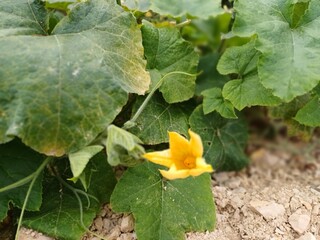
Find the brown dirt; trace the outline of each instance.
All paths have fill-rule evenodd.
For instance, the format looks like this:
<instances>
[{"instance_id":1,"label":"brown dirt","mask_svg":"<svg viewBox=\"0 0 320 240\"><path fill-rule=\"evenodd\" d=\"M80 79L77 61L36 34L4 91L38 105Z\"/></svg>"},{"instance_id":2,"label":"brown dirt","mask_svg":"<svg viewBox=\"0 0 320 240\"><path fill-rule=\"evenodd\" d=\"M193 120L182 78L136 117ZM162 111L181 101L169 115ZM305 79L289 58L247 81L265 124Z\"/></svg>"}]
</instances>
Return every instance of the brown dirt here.
<instances>
[{"instance_id":1,"label":"brown dirt","mask_svg":"<svg viewBox=\"0 0 320 240\"><path fill-rule=\"evenodd\" d=\"M277 143L262 143L254 145L251 155L252 162L248 168L239 172L213 173L212 190L215 197L217 209L217 225L215 231L202 233L186 233L186 240L236 240L240 239L265 240L289 240L293 239L306 240L320 240L320 146L316 144L289 143L283 140ZM133 219L130 215L116 214L111 211L107 204L92 224L91 230L100 234L111 240L136 240L136 235L133 231ZM33 231L22 229L20 240L48 240L48 238ZM82 240L97 240L98 238L87 235Z\"/></svg>"}]
</instances>

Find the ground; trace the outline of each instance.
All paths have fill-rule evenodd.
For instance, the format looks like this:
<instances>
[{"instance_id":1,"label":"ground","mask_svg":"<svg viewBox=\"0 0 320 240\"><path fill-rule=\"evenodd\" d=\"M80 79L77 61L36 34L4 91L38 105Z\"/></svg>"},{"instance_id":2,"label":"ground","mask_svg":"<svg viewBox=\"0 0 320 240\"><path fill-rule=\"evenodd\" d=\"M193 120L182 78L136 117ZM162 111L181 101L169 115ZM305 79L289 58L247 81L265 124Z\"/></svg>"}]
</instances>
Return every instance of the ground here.
<instances>
[{"instance_id":1,"label":"ground","mask_svg":"<svg viewBox=\"0 0 320 240\"><path fill-rule=\"evenodd\" d=\"M289 240L293 239L306 240L320 240L320 145L315 142L311 144L295 143L284 140L279 140L273 143L267 142L253 143L249 150L251 163L249 167L239 172L228 172L214 173L212 180L212 190L217 208L217 225L215 231L202 233L186 233L186 240L239 240L243 239L262 240ZM132 240L137 238L133 230L133 219L131 215L114 214L106 204L90 229L112 240ZM22 229L20 240L47 240L51 239L30 230ZM97 240L97 237L87 236L82 240Z\"/></svg>"}]
</instances>

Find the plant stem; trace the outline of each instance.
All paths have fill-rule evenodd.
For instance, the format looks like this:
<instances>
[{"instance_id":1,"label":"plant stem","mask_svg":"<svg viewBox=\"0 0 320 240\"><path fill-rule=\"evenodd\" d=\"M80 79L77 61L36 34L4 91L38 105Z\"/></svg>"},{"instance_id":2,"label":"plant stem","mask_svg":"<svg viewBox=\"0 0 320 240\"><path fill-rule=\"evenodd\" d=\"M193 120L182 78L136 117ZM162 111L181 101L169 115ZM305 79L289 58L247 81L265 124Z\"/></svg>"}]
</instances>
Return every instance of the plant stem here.
<instances>
[{"instance_id":1,"label":"plant stem","mask_svg":"<svg viewBox=\"0 0 320 240\"><path fill-rule=\"evenodd\" d=\"M52 157L47 157L35 172L32 174L30 176L32 175L32 179L30 184L25 198L24 201L19 218L17 229L15 237L15 240L18 240L19 236L19 233L22 222L23 217L29 198L30 195L35 182L38 177L43 170L50 161L51 161Z\"/></svg>"},{"instance_id":2,"label":"plant stem","mask_svg":"<svg viewBox=\"0 0 320 240\"><path fill-rule=\"evenodd\" d=\"M136 121L147 105L157 89L161 86L165 78L171 75L178 74L180 74L190 76L196 76L199 74L192 74L180 71L174 71L164 75L156 84L152 90L150 92L138 109L132 118L124 124L123 129L128 129L133 127L136 123Z\"/></svg>"}]
</instances>

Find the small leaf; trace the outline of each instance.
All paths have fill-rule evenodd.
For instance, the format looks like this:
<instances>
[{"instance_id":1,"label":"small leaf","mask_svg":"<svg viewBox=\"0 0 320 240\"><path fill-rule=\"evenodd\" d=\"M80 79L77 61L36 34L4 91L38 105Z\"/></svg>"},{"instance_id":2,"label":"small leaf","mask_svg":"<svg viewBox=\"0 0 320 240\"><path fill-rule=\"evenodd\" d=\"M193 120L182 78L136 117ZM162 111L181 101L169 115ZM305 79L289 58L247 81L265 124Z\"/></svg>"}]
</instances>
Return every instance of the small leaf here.
<instances>
[{"instance_id":1,"label":"small leaf","mask_svg":"<svg viewBox=\"0 0 320 240\"><path fill-rule=\"evenodd\" d=\"M201 136L204 146L204 157L208 163L212 164L214 169L219 171L223 170L227 171L232 170L240 170L248 164L249 160L245 154L244 149L246 145L248 136L246 123L242 120L226 120L216 113L212 113L204 115L202 107L200 104L194 111L189 118L190 128Z\"/></svg>"},{"instance_id":2,"label":"small leaf","mask_svg":"<svg viewBox=\"0 0 320 240\"><path fill-rule=\"evenodd\" d=\"M203 102L203 106L204 114L207 114L211 112L216 111L223 117L228 118L237 118L236 114L235 114L233 105L227 100L223 98L222 93L220 88L213 88L205 90L201 93L204 97Z\"/></svg>"},{"instance_id":3,"label":"small leaf","mask_svg":"<svg viewBox=\"0 0 320 240\"><path fill-rule=\"evenodd\" d=\"M0 189L14 183L25 178L35 172L40 165L43 161L45 157L27 147L20 142L15 140L5 144L0 145ZM24 202L28 189L30 182L29 183L13 189L6 191L0 193L0 223L7 216L7 212L9 209L9 205L10 203L17 207L21 208ZM39 210L42 202L42 173L37 179L34 185L28 200L27 204L26 209L30 211L34 211Z\"/></svg>"},{"instance_id":4,"label":"small leaf","mask_svg":"<svg viewBox=\"0 0 320 240\"><path fill-rule=\"evenodd\" d=\"M73 174L73 178L72 179L74 182L77 181L77 180L85 168L90 159L99 152L103 149L103 147L98 145L94 145L92 146L88 146L74 153L70 153L69 155L69 159L71 170Z\"/></svg>"},{"instance_id":5,"label":"small leaf","mask_svg":"<svg viewBox=\"0 0 320 240\"><path fill-rule=\"evenodd\" d=\"M196 74L198 60L198 56L194 50L194 47L180 36L178 29L171 27L165 27L157 28L145 21L142 27L143 44L147 61L147 68L152 71L157 70L158 74L151 75L151 77L159 77L159 72L162 77L166 76L160 88L164 98L169 103L181 102L189 99L194 95ZM155 85L154 82L157 82L161 79L152 79L153 85Z\"/></svg>"},{"instance_id":6,"label":"small leaf","mask_svg":"<svg viewBox=\"0 0 320 240\"><path fill-rule=\"evenodd\" d=\"M261 52L259 59L258 68L259 76L264 87L272 90L274 95L289 103L295 97L305 94L311 90L319 83L320 70L319 66L320 58L319 24L320 10L319 0L310 0L307 10L305 5L298 12L296 6L291 3L304 4L300 1L272 0L267 1L263 0L252 1L248 0L235 1L235 7L237 14L233 28L234 33L241 36L249 36L257 33L256 49Z\"/></svg>"},{"instance_id":7,"label":"small leaf","mask_svg":"<svg viewBox=\"0 0 320 240\"><path fill-rule=\"evenodd\" d=\"M297 121L301 124L308 126L315 127L316 127L320 126L320 101L319 96L315 96L303 107L299 110L294 118Z\"/></svg>"},{"instance_id":8,"label":"small leaf","mask_svg":"<svg viewBox=\"0 0 320 240\"><path fill-rule=\"evenodd\" d=\"M152 145L161 143L168 142L168 131L175 131L188 137L188 116L183 109L179 105L175 104L169 104L165 102L160 94L155 94L151 99L148 104L139 117L136 122L136 126L129 130L136 135L146 144ZM144 99L143 97L140 97L133 107L133 112L136 112L142 103Z\"/></svg>"},{"instance_id":9,"label":"small leaf","mask_svg":"<svg viewBox=\"0 0 320 240\"><path fill-rule=\"evenodd\" d=\"M152 1L140 0L123 0L121 4L126 6L130 9L137 10L144 12L151 10L158 13L162 15L171 15L177 17L188 14L196 17L203 18L207 18L210 16L215 16L219 14L223 13L223 9L221 7L221 1L215 0L208 0L188 1L178 0L174 1L164 0L156 0Z\"/></svg>"},{"instance_id":10,"label":"small leaf","mask_svg":"<svg viewBox=\"0 0 320 240\"><path fill-rule=\"evenodd\" d=\"M226 50L220 59L217 68L221 74L229 74L233 73L237 74L239 79L230 81L225 84L222 91L223 97L231 102L233 106L239 110L242 110L243 108L257 105L264 106L273 106L280 103L280 99L272 95L272 91L265 88L262 84L257 72L257 64L260 53L255 48L255 39L252 39L250 42L244 45L230 48Z\"/></svg>"},{"instance_id":11,"label":"small leaf","mask_svg":"<svg viewBox=\"0 0 320 240\"><path fill-rule=\"evenodd\" d=\"M107 130L108 134L106 142L106 148L108 157L108 161L111 166L115 166L121 164L127 166L133 166L140 162L141 162L141 155L145 153L144 148L140 145L142 142L138 137L125 130L115 126L116 125L110 125Z\"/></svg>"},{"instance_id":12,"label":"small leaf","mask_svg":"<svg viewBox=\"0 0 320 240\"><path fill-rule=\"evenodd\" d=\"M29 213L24 217L23 225L44 233L49 236L63 240L79 240L85 232L84 226L82 226L80 210L78 200L72 191L64 186L54 177L48 174L44 182L44 188L43 203L39 212ZM88 187L88 194L90 194L94 197L89 196L90 203L88 207L88 199L83 196L82 194L78 193L83 205L83 224L88 228L94 219L102 204L108 201L116 181L113 172L106 159L105 155L101 153L92 158L86 168L86 172L88 170L92 172L91 182ZM62 172L65 171L66 166L64 164ZM79 186L72 184L70 185L77 188ZM62 165L61 161L64 161L60 159L58 164ZM55 170L58 166L54 166Z\"/></svg>"},{"instance_id":13,"label":"small leaf","mask_svg":"<svg viewBox=\"0 0 320 240\"><path fill-rule=\"evenodd\" d=\"M132 212L136 220L136 225L135 230L139 240L151 240L155 239L160 240L174 240L185 239L184 232L197 231L213 230L215 223L215 208L213 198L211 191L211 183L209 174L204 174L195 178L191 177L184 179L169 181L163 180L158 170L158 165L152 164L148 162L127 170L116 186L111 198L112 210L119 212Z\"/></svg>"}]
</instances>

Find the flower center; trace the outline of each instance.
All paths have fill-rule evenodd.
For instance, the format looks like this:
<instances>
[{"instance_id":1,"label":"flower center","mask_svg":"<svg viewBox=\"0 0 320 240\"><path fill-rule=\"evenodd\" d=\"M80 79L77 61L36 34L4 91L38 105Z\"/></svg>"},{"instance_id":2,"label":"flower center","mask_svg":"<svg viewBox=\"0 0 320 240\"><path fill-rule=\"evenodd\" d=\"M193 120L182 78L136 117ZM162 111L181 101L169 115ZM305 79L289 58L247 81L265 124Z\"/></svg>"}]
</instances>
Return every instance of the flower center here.
<instances>
[{"instance_id":1,"label":"flower center","mask_svg":"<svg viewBox=\"0 0 320 240\"><path fill-rule=\"evenodd\" d=\"M183 164L184 162L185 167L190 168L188 169L196 168L196 166L195 159L192 157L188 157L184 160Z\"/></svg>"}]
</instances>

